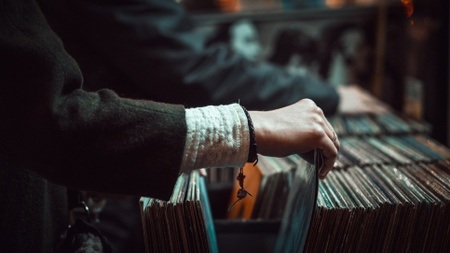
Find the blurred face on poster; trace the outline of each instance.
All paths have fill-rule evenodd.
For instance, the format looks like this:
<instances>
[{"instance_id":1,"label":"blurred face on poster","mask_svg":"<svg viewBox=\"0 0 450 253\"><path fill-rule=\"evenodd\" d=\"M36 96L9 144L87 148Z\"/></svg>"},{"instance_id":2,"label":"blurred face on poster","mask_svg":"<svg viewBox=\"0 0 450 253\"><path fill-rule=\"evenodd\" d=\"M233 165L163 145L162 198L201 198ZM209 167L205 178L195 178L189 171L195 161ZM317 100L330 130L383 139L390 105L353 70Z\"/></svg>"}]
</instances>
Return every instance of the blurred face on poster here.
<instances>
[{"instance_id":1,"label":"blurred face on poster","mask_svg":"<svg viewBox=\"0 0 450 253\"><path fill-rule=\"evenodd\" d=\"M261 45L259 39L258 32L255 26L250 21L246 20L239 20L233 24L230 28L230 45L233 50L243 55L250 60L257 60L257 59L261 52Z\"/></svg>"}]
</instances>

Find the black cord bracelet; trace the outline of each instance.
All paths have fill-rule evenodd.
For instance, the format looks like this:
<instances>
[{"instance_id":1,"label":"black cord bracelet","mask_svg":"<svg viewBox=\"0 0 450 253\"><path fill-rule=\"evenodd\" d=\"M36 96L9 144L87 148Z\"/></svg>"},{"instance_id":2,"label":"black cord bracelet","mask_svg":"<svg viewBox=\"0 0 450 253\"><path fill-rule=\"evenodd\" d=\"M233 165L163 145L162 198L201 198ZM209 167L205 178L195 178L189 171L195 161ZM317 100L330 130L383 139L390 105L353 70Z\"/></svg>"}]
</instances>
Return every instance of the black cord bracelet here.
<instances>
[{"instance_id":1,"label":"black cord bracelet","mask_svg":"<svg viewBox=\"0 0 450 253\"><path fill-rule=\"evenodd\" d=\"M255 163L253 164L256 165L258 161L257 150L257 146L255 132L254 125L249 113L245 107L241 105L242 108L247 118L248 122L249 131L250 135L250 141L249 152L247 162Z\"/></svg>"}]
</instances>

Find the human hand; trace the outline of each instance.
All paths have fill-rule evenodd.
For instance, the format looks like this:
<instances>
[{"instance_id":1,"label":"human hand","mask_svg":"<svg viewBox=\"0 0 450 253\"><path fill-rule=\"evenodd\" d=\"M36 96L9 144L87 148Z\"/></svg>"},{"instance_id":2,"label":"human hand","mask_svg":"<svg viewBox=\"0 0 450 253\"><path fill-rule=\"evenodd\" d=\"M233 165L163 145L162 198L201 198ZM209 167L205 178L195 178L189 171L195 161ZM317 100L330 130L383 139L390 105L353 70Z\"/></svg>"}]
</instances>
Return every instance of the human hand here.
<instances>
[{"instance_id":1,"label":"human hand","mask_svg":"<svg viewBox=\"0 0 450 253\"><path fill-rule=\"evenodd\" d=\"M318 175L322 180L332 168L337 157L340 144L336 134L333 128L325 117L323 112L311 99L303 99L296 103L282 108L270 111L249 111L254 125L259 154L280 157L295 154L299 155L311 163L314 161L314 150L318 149L322 150L324 161L322 168Z\"/></svg>"},{"instance_id":2,"label":"human hand","mask_svg":"<svg viewBox=\"0 0 450 253\"><path fill-rule=\"evenodd\" d=\"M355 85L347 85L338 87L338 92L340 97L340 101L338 111L341 113L348 114L371 113L379 114L388 111L388 107L380 101L361 88Z\"/></svg>"}]
</instances>

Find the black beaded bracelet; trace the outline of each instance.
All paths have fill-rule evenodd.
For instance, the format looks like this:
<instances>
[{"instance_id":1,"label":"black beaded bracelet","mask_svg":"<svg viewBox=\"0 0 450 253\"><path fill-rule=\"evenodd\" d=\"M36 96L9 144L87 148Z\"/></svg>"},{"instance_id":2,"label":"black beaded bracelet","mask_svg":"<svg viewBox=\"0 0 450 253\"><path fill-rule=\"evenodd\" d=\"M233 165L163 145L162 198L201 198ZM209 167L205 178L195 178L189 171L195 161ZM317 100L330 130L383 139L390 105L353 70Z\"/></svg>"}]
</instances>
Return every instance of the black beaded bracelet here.
<instances>
[{"instance_id":1,"label":"black beaded bracelet","mask_svg":"<svg viewBox=\"0 0 450 253\"><path fill-rule=\"evenodd\" d=\"M249 131L250 135L250 141L249 152L247 162L255 163L253 164L256 165L258 161L257 150L257 146L255 132L254 125L249 113L245 107L241 105L242 108L247 118L248 122Z\"/></svg>"}]
</instances>

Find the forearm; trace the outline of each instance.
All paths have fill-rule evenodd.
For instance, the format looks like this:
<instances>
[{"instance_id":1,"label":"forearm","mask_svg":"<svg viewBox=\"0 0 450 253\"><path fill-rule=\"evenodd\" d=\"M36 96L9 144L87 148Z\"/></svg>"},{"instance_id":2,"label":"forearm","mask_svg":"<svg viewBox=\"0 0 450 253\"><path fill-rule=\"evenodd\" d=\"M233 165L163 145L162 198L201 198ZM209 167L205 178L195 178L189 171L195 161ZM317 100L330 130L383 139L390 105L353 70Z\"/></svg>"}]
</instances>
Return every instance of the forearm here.
<instances>
[{"instance_id":1,"label":"forearm","mask_svg":"<svg viewBox=\"0 0 450 253\"><path fill-rule=\"evenodd\" d=\"M169 197L179 171L186 135L185 111L182 106L169 105L145 101L124 99L108 89L96 92L86 92L81 89L82 77L77 65L65 51L61 42L48 26L34 1L1 1L0 8L0 59L2 87L0 117L9 123L0 125L1 150L11 162L24 165L47 178L60 184L77 188L104 192L146 195L164 198Z\"/></svg>"}]
</instances>

